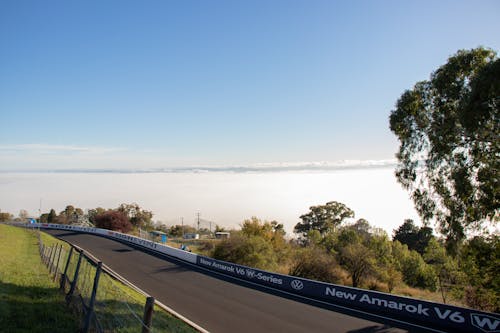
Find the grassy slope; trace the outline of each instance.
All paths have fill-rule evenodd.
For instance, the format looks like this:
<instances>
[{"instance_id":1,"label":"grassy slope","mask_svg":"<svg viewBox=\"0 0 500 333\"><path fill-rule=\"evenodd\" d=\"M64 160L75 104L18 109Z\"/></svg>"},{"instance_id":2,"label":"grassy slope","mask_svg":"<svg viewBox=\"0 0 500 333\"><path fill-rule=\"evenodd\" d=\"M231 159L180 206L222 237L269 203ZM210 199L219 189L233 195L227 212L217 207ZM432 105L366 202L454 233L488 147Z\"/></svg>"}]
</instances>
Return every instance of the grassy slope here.
<instances>
[{"instance_id":1,"label":"grassy slope","mask_svg":"<svg viewBox=\"0 0 500 333\"><path fill-rule=\"evenodd\" d=\"M64 297L58 289L58 284L51 279L47 269L41 262L38 250L37 239L35 235L29 231L14 227L4 225L0 225L0 327L2 331L9 332L77 332L79 319L71 313L65 304Z\"/></svg>"},{"instance_id":2,"label":"grassy slope","mask_svg":"<svg viewBox=\"0 0 500 333\"><path fill-rule=\"evenodd\" d=\"M95 309L97 318L99 319L103 328L123 332L141 332L141 324L137 318L142 318L146 297L143 295L115 280L106 274L101 274L97 295ZM153 331L160 333L193 333L197 331L180 320L167 313L157 306L155 306L153 317ZM58 244L62 244L67 254L70 248L68 244L53 237L41 231L41 238L44 244L49 247ZM73 270L69 269L69 277L73 278ZM73 259L75 266L77 256L74 254ZM91 273L92 279L95 273ZM134 317L131 311L135 313ZM63 260L64 264L67 261ZM61 263L61 266L65 265Z\"/></svg>"}]
</instances>

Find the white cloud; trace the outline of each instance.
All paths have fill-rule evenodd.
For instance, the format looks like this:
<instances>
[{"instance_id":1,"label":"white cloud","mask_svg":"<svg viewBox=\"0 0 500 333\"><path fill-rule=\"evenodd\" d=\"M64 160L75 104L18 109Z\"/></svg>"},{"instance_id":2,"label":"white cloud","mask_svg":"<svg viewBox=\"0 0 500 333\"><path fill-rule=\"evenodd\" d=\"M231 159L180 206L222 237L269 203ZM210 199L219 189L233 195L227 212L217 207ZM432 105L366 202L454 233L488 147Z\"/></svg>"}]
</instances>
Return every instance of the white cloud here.
<instances>
[{"instance_id":1,"label":"white cloud","mask_svg":"<svg viewBox=\"0 0 500 333\"><path fill-rule=\"evenodd\" d=\"M2 162L0 170L9 171L38 170L83 170L88 169L97 170L101 169L114 170L140 170L158 172L172 171L177 172L190 172L194 170L198 172L272 172L295 171L325 171L355 169L394 167L397 163L396 159L374 160L350 160L314 162L287 162L219 165L210 163L196 162L198 158L172 151L167 148L160 150L147 147L143 149L135 149L115 147L68 145L58 145L39 143L23 144L0 145L0 158Z\"/></svg>"}]
</instances>

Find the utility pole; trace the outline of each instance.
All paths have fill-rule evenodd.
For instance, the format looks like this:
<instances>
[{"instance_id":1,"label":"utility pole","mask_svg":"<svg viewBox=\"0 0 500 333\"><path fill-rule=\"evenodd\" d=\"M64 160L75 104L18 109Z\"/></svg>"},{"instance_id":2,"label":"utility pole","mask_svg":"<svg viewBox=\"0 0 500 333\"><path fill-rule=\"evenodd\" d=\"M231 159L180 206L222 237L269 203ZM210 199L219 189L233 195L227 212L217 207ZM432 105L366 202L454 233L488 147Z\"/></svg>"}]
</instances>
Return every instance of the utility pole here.
<instances>
[{"instance_id":1,"label":"utility pole","mask_svg":"<svg viewBox=\"0 0 500 333\"><path fill-rule=\"evenodd\" d=\"M197 212L197 230L199 234L200 226L200 212Z\"/></svg>"}]
</instances>

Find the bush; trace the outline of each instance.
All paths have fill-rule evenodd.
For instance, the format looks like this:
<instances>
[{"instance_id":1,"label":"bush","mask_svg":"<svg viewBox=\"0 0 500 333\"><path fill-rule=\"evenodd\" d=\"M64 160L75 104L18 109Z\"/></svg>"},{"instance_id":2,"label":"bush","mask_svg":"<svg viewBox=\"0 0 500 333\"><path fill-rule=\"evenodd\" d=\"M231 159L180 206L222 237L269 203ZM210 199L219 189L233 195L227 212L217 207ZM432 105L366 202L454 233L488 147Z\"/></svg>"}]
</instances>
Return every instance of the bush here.
<instances>
[{"instance_id":1,"label":"bush","mask_svg":"<svg viewBox=\"0 0 500 333\"><path fill-rule=\"evenodd\" d=\"M437 277L433 269L430 265L426 264L422 257L415 251L410 251L410 255L401 263L404 282L413 287L425 288L432 291L436 291Z\"/></svg>"},{"instance_id":2,"label":"bush","mask_svg":"<svg viewBox=\"0 0 500 333\"><path fill-rule=\"evenodd\" d=\"M477 309L484 311L494 312L498 313L500 309L500 302L498 296L498 294L491 290L479 287L469 286L465 288L465 301L467 305L472 308Z\"/></svg>"},{"instance_id":3,"label":"bush","mask_svg":"<svg viewBox=\"0 0 500 333\"><path fill-rule=\"evenodd\" d=\"M342 284L346 282L347 278L347 273L340 268L333 256L328 254L325 250L317 247L306 247L298 255L294 263L289 272L290 275L325 282Z\"/></svg>"},{"instance_id":4,"label":"bush","mask_svg":"<svg viewBox=\"0 0 500 333\"><path fill-rule=\"evenodd\" d=\"M273 269L277 267L277 257L275 252L271 243L259 236L247 237L235 234L231 238L224 240L215 246L213 253L213 258L238 264L261 269Z\"/></svg>"},{"instance_id":5,"label":"bush","mask_svg":"<svg viewBox=\"0 0 500 333\"><path fill-rule=\"evenodd\" d=\"M123 232L126 233L132 230L132 225L127 217L124 213L117 211L107 211L94 217L96 227L106 229Z\"/></svg>"}]
</instances>

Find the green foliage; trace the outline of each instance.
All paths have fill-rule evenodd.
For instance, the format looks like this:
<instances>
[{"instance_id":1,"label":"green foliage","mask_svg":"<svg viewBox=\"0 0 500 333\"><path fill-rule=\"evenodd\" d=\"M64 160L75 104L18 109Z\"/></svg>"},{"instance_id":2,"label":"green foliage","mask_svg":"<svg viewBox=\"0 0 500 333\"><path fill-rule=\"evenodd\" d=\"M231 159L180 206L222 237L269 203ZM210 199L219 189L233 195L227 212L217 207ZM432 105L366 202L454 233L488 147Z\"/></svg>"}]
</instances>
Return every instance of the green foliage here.
<instances>
[{"instance_id":1,"label":"green foliage","mask_svg":"<svg viewBox=\"0 0 500 333\"><path fill-rule=\"evenodd\" d=\"M245 236L241 234L234 234L228 239L223 240L215 246L213 253L213 258L247 266L263 269L275 269L277 266L277 256L270 242L266 241L263 237L257 236Z\"/></svg>"},{"instance_id":2,"label":"green foliage","mask_svg":"<svg viewBox=\"0 0 500 333\"><path fill-rule=\"evenodd\" d=\"M353 287L358 287L360 284L362 279L373 271L375 264L375 257L373 252L367 247L360 243L352 243L342 248L340 254L341 263L344 267L349 273L351 277Z\"/></svg>"},{"instance_id":3,"label":"green foliage","mask_svg":"<svg viewBox=\"0 0 500 333\"><path fill-rule=\"evenodd\" d=\"M14 218L12 214L5 212L0 212L0 222L8 222L12 220L14 219L12 218Z\"/></svg>"},{"instance_id":4,"label":"green foliage","mask_svg":"<svg viewBox=\"0 0 500 333\"><path fill-rule=\"evenodd\" d=\"M47 223L56 223L57 215L54 209L51 209L48 215L47 219Z\"/></svg>"},{"instance_id":5,"label":"green foliage","mask_svg":"<svg viewBox=\"0 0 500 333\"><path fill-rule=\"evenodd\" d=\"M313 206L308 214L302 216L302 222L297 224L295 231L301 233L301 242L287 241L283 225L275 221L268 222L253 217L241 223L241 230L232 232L229 239L206 242L200 246L205 253L217 259L258 268L326 282L345 284L350 280L353 286L361 286L381 291L397 292L408 286L436 291L438 287L445 302L447 297L455 297L454 301L461 300L471 307L487 311L499 312L500 306L500 240L498 236L478 236L466 241L459 248L458 257L450 256L442 242L433 236L431 228L415 226L412 220L406 220L394 233L394 241L390 240L384 231L373 227L363 218L351 224L342 224L345 220L354 216L354 212L339 202L330 202L322 206ZM123 204L116 210L99 208L88 210L88 219L97 226L127 232L132 228L129 217L135 214L136 222L144 226L149 222L139 222L142 210L136 204L128 205ZM70 205L58 216L54 210L41 216L41 222L57 222L62 217L66 222L68 216L83 214L81 210ZM174 237L180 237L184 233L197 232L194 227L177 225L164 230ZM153 215L146 212L146 218Z\"/></svg>"},{"instance_id":6,"label":"green foliage","mask_svg":"<svg viewBox=\"0 0 500 333\"><path fill-rule=\"evenodd\" d=\"M50 214L46 213L42 213L44 214L41 214L39 219L38 222L41 223L48 223L48 215Z\"/></svg>"},{"instance_id":7,"label":"green foliage","mask_svg":"<svg viewBox=\"0 0 500 333\"><path fill-rule=\"evenodd\" d=\"M229 239L224 240L215 246L213 253L214 258L227 261L258 268L266 269L277 268L279 263L284 264L288 259L288 254L290 247L284 238L285 234L282 224L275 221L270 222L266 221L262 221L255 217L243 222L241 226L241 231L237 233L233 233Z\"/></svg>"},{"instance_id":8,"label":"green foliage","mask_svg":"<svg viewBox=\"0 0 500 333\"><path fill-rule=\"evenodd\" d=\"M117 211L122 212L129 220L132 225L139 228L152 229L152 221L153 213L149 211L142 209L136 202L131 204L121 204L117 209Z\"/></svg>"},{"instance_id":9,"label":"green foliage","mask_svg":"<svg viewBox=\"0 0 500 333\"><path fill-rule=\"evenodd\" d=\"M73 224L78 223L80 218L84 216L83 210L80 208L75 208L75 207L71 205L67 205L64 211L61 211L59 215L52 220L56 221L52 223L65 224Z\"/></svg>"},{"instance_id":10,"label":"green foliage","mask_svg":"<svg viewBox=\"0 0 500 333\"><path fill-rule=\"evenodd\" d=\"M226 229L225 228L218 225L216 225L214 233L215 231L215 233L220 232L226 232Z\"/></svg>"},{"instance_id":11,"label":"green foliage","mask_svg":"<svg viewBox=\"0 0 500 333\"><path fill-rule=\"evenodd\" d=\"M466 286L464 293L464 300L467 306L472 308L491 312L498 313L500 308L499 294L498 290L493 290L489 289L479 286Z\"/></svg>"},{"instance_id":12,"label":"green foliage","mask_svg":"<svg viewBox=\"0 0 500 333\"><path fill-rule=\"evenodd\" d=\"M390 117L390 127L401 143L397 156L400 163L395 174L399 182L410 191L418 212L425 221L435 218L438 223L441 231L447 238L447 244L449 252L457 254L459 243L464 239L468 228L478 227L486 221L498 221L500 204L500 140L498 134L500 130L499 104L500 88L500 61L492 50L479 48L467 51L460 51L432 74L430 80L417 83L414 88L403 93Z\"/></svg>"},{"instance_id":13,"label":"green foliage","mask_svg":"<svg viewBox=\"0 0 500 333\"><path fill-rule=\"evenodd\" d=\"M365 219L361 218L351 225L348 226L348 228L353 230L364 239L368 238L371 236L371 232L372 228L368 221Z\"/></svg>"},{"instance_id":14,"label":"green foliage","mask_svg":"<svg viewBox=\"0 0 500 333\"><path fill-rule=\"evenodd\" d=\"M88 215L89 222L95 225L96 221L95 222L95 217L106 212L106 209L102 208L103 207L99 207L97 208L88 210L87 217Z\"/></svg>"},{"instance_id":15,"label":"green foliage","mask_svg":"<svg viewBox=\"0 0 500 333\"><path fill-rule=\"evenodd\" d=\"M338 264L334 256L328 253L322 248L315 246L310 246L300 250L296 255L295 259L292 266L289 271L289 275L320 281L339 284L344 282L345 276L347 275Z\"/></svg>"},{"instance_id":16,"label":"green foliage","mask_svg":"<svg viewBox=\"0 0 500 333\"><path fill-rule=\"evenodd\" d=\"M432 267L438 280L440 289L444 303L446 303L446 294L449 286L460 284L462 276L458 270L457 262L454 258L447 255L445 247L440 244L436 239L431 239L426 249L423 257L426 263Z\"/></svg>"},{"instance_id":17,"label":"green foliage","mask_svg":"<svg viewBox=\"0 0 500 333\"><path fill-rule=\"evenodd\" d=\"M177 225L170 227L170 229L168 231L169 236L174 237L181 237L185 234L190 233L195 233L196 231L196 229L194 227L186 225Z\"/></svg>"},{"instance_id":18,"label":"green foliage","mask_svg":"<svg viewBox=\"0 0 500 333\"><path fill-rule=\"evenodd\" d=\"M395 265L389 265L381 274L381 279L385 282L387 283L388 293L392 293L394 289L395 288L400 285L403 279L402 273L398 270L396 269Z\"/></svg>"},{"instance_id":19,"label":"green foliage","mask_svg":"<svg viewBox=\"0 0 500 333\"><path fill-rule=\"evenodd\" d=\"M273 226L268 222L262 223L262 221L255 217L250 218L252 219L245 220L241 226L241 233L247 237L256 236L262 237L267 240L271 240L273 232Z\"/></svg>"},{"instance_id":20,"label":"green foliage","mask_svg":"<svg viewBox=\"0 0 500 333\"><path fill-rule=\"evenodd\" d=\"M58 286L50 277L47 268L41 263L37 245L37 240L34 234L22 229L5 225L0 225L0 323L2 332L78 332L79 318L73 316L65 304L64 295L60 293Z\"/></svg>"},{"instance_id":21,"label":"green foliage","mask_svg":"<svg viewBox=\"0 0 500 333\"><path fill-rule=\"evenodd\" d=\"M299 222L295 227L293 232L301 234L305 239L311 230L318 230L322 237L333 231L345 220L354 217L354 212L344 204L336 201L331 201L324 205L314 206L310 207L310 212L301 216L302 222Z\"/></svg>"},{"instance_id":22,"label":"green foliage","mask_svg":"<svg viewBox=\"0 0 500 333\"><path fill-rule=\"evenodd\" d=\"M418 252L423 256L424 252L428 245L430 240L434 238L431 228L426 226L420 228L414 224L413 220L407 219L398 229L394 230L393 239L403 244L406 244L410 250L414 250Z\"/></svg>"},{"instance_id":23,"label":"green foliage","mask_svg":"<svg viewBox=\"0 0 500 333\"><path fill-rule=\"evenodd\" d=\"M488 311L499 312L500 308L500 273L500 242L500 237L496 235L488 237L483 237L477 236L467 241L461 249L459 260L459 267L462 272L466 272L466 283L468 287L464 296L467 304L472 307Z\"/></svg>"},{"instance_id":24,"label":"green foliage","mask_svg":"<svg viewBox=\"0 0 500 333\"><path fill-rule=\"evenodd\" d=\"M410 286L427 289L434 291L436 290L437 278L432 267L427 264L419 253L415 251L410 251L406 245L403 245L397 241L393 241L392 246L392 252L394 259L394 263L402 274L404 282Z\"/></svg>"}]
</instances>

